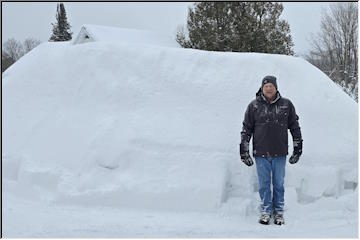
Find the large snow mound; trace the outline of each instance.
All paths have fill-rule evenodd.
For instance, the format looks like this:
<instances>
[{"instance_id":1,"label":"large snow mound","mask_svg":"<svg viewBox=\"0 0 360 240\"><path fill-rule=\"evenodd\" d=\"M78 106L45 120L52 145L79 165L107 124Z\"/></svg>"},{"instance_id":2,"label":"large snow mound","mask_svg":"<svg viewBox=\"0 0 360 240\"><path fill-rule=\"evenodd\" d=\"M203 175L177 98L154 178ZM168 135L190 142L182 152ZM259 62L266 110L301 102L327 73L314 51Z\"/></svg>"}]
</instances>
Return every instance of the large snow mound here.
<instances>
[{"instance_id":1,"label":"large snow mound","mask_svg":"<svg viewBox=\"0 0 360 240\"><path fill-rule=\"evenodd\" d=\"M186 210L190 209L203 210L213 209L234 197L252 200L256 186L255 168L249 168L240 163L238 153L243 116L248 103L253 99L263 77L270 74L277 76L279 90L283 96L291 99L299 115L304 141L304 153L298 165L287 166L286 187L297 196L298 203L308 203L324 196L338 196L348 190L357 188L357 104L319 70L301 58L279 55L248 53L227 53L123 43L95 42L77 45L67 43L44 43L23 57L3 74L3 143L4 192L31 199L40 199L61 204L102 205ZM289 149L291 153L291 136Z\"/></svg>"}]
</instances>

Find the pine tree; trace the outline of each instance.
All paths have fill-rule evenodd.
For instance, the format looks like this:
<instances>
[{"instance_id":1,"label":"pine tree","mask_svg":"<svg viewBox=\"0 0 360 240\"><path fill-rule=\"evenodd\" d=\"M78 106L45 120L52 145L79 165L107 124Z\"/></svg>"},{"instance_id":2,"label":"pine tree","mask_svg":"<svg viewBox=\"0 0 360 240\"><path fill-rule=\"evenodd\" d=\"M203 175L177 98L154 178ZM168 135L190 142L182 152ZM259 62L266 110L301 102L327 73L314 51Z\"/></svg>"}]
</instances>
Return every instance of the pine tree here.
<instances>
[{"instance_id":1,"label":"pine tree","mask_svg":"<svg viewBox=\"0 0 360 240\"><path fill-rule=\"evenodd\" d=\"M51 37L50 37L49 41L67 41L72 39L72 33L70 30L71 27L67 20L67 18L65 8L63 3L59 3L61 4L57 4L57 11L56 18L57 22L56 23L52 23L53 28Z\"/></svg>"},{"instance_id":2,"label":"pine tree","mask_svg":"<svg viewBox=\"0 0 360 240\"><path fill-rule=\"evenodd\" d=\"M250 52L260 52L293 55L293 44L290 32L290 25L284 20L279 19L283 9L282 3L272 2L200 2L195 4L193 8L189 8L187 24L187 29L189 33L188 39L181 27L177 34L177 41L183 47L200 49L204 50L221 51Z\"/></svg>"}]
</instances>

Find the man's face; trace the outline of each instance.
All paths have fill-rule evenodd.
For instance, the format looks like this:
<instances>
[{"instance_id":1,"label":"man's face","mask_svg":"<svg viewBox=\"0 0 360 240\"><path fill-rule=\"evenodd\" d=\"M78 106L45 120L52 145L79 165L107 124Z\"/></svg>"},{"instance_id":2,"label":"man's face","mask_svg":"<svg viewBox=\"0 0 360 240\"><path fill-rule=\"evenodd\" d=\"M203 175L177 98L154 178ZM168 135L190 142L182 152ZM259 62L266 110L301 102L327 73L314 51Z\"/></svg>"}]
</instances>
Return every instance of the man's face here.
<instances>
[{"instance_id":1,"label":"man's face","mask_svg":"<svg viewBox=\"0 0 360 240\"><path fill-rule=\"evenodd\" d=\"M265 97L272 100L275 96L277 91L276 90L275 86L271 83L266 83L263 87L263 93Z\"/></svg>"}]
</instances>

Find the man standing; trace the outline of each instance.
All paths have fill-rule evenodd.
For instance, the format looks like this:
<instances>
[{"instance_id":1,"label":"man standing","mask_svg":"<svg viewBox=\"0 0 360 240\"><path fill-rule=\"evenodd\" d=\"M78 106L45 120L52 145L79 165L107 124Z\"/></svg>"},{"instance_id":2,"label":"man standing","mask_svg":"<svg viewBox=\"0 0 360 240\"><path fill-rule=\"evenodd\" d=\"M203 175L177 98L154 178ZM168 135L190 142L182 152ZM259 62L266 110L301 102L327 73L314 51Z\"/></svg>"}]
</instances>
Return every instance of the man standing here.
<instances>
[{"instance_id":1,"label":"man standing","mask_svg":"<svg viewBox=\"0 0 360 240\"><path fill-rule=\"evenodd\" d=\"M267 76L263 78L261 87L256 95L256 99L251 102L248 106L245 114L241 136L240 152L241 160L248 166L253 165L253 161L249 153L249 141L253 135L253 156L255 157L259 186L259 193L261 200L261 214L259 223L264 224L269 224L272 213L274 217L274 223L280 225L284 223L283 213L284 209L284 182L286 157L288 153L288 130L289 128L293 138L293 153L289 160L291 164L297 163L302 153L302 136L295 109L291 101L281 96L277 89L276 77L272 76ZM273 186L273 197L271 191L271 181Z\"/></svg>"}]
</instances>

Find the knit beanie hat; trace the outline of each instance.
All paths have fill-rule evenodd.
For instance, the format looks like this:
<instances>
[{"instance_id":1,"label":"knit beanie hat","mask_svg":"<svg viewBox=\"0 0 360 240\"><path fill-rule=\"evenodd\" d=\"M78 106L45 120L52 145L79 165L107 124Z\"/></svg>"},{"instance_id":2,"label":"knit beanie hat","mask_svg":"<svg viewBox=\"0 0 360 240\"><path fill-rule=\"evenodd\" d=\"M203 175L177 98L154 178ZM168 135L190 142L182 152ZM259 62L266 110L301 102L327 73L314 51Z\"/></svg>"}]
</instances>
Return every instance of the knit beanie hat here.
<instances>
[{"instance_id":1,"label":"knit beanie hat","mask_svg":"<svg viewBox=\"0 0 360 240\"><path fill-rule=\"evenodd\" d=\"M276 77L274 76L265 76L262 81L262 83L261 87L262 89L264 85L268 83L272 83L275 87L277 90L277 86Z\"/></svg>"}]
</instances>

